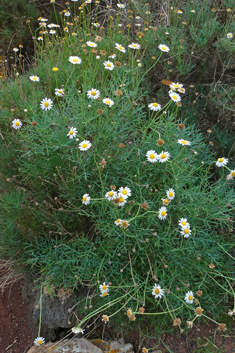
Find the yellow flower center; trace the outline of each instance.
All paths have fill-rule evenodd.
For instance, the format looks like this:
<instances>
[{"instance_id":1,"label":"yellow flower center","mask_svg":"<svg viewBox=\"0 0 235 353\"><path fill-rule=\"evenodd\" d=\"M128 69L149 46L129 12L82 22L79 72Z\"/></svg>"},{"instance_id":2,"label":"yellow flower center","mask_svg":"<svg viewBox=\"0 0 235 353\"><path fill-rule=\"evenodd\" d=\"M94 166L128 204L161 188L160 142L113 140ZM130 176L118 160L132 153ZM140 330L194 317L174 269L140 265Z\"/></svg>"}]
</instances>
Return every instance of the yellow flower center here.
<instances>
[{"instance_id":1,"label":"yellow flower center","mask_svg":"<svg viewBox=\"0 0 235 353\"><path fill-rule=\"evenodd\" d=\"M96 91L92 91L91 94L93 96L97 95L96 94Z\"/></svg>"},{"instance_id":2,"label":"yellow flower center","mask_svg":"<svg viewBox=\"0 0 235 353\"><path fill-rule=\"evenodd\" d=\"M158 106L158 103L153 103L153 106L156 107Z\"/></svg>"},{"instance_id":3,"label":"yellow flower center","mask_svg":"<svg viewBox=\"0 0 235 353\"><path fill-rule=\"evenodd\" d=\"M108 65L106 66L111 67L111 64L109 63L106 64Z\"/></svg>"},{"instance_id":4,"label":"yellow flower center","mask_svg":"<svg viewBox=\"0 0 235 353\"><path fill-rule=\"evenodd\" d=\"M189 300L192 300L193 298L193 296L191 294L189 297Z\"/></svg>"},{"instance_id":5,"label":"yellow flower center","mask_svg":"<svg viewBox=\"0 0 235 353\"><path fill-rule=\"evenodd\" d=\"M87 199L87 197L83 197L83 198L84 203Z\"/></svg>"},{"instance_id":6,"label":"yellow flower center","mask_svg":"<svg viewBox=\"0 0 235 353\"><path fill-rule=\"evenodd\" d=\"M46 107L50 106L49 105L49 102L45 102L44 105Z\"/></svg>"},{"instance_id":7,"label":"yellow flower center","mask_svg":"<svg viewBox=\"0 0 235 353\"><path fill-rule=\"evenodd\" d=\"M73 135L74 131L72 130L68 132L70 133L68 134Z\"/></svg>"},{"instance_id":8,"label":"yellow flower center","mask_svg":"<svg viewBox=\"0 0 235 353\"><path fill-rule=\"evenodd\" d=\"M188 229L184 229L184 233L187 234L189 233L189 230Z\"/></svg>"},{"instance_id":9,"label":"yellow flower center","mask_svg":"<svg viewBox=\"0 0 235 353\"><path fill-rule=\"evenodd\" d=\"M161 156L161 159L165 159L166 158L166 154L163 153Z\"/></svg>"},{"instance_id":10,"label":"yellow flower center","mask_svg":"<svg viewBox=\"0 0 235 353\"><path fill-rule=\"evenodd\" d=\"M54 72L58 71L58 69L59 68L55 67L52 69Z\"/></svg>"},{"instance_id":11,"label":"yellow flower center","mask_svg":"<svg viewBox=\"0 0 235 353\"><path fill-rule=\"evenodd\" d=\"M160 292L161 291L157 288L154 290L155 294L159 294Z\"/></svg>"},{"instance_id":12,"label":"yellow flower center","mask_svg":"<svg viewBox=\"0 0 235 353\"><path fill-rule=\"evenodd\" d=\"M106 104L111 104L111 101L107 100L106 99Z\"/></svg>"},{"instance_id":13,"label":"yellow flower center","mask_svg":"<svg viewBox=\"0 0 235 353\"><path fill-rule=\"evenodd\" d=\"M182 225L186 225L187 224L184 220L182 223Z\"/></svg>"},{"instance_id":14,"label":"yellow flower center","mask_svg":"<svg viewBox=\"0 0 235 353\"><path fill-rule=\"evenodd\" d=\"M74 62L78 62L78 59L74 58L73 61Z\"/></svg>"},{"instance_id":15,"label":"yellow flower center","mask_svg":"<svg viewBox=\"0 0 235 353\"><path fill-rule=\"evenodd\" d=\"M62 90L58 90L58 91L61 95L63 92Z\"/></svg>"},{"instance_id":16,"label":"yellow flower center","mask_svg":"<svg viewBox=\"0 0 235 353\"><path fill-rule=\"evenodd\" d=\"M105 285L102 286L103 290L106 290L107 286Z\"/></svg>"},{"instance_id":17,"label":"yellow flower center","mask_svg":"<svg viewBox=\"0 0 235 353\"><path fill-rule=\"evenodd\" d=\"M174 196L174 193L173 192L169 192L169 196L172 197Z\"/></svg>"},{"instance_id":18,"label":"yellow flower center","mask_svg":"<svg viewBox=\"0 0 235 353\"><path fill-rule=\"evenodd\" d=\"M179 84L174 84L174 87L177 88L179 87Z\"/></svg>"},{"instance_id":19,"label":"yellow flower center","mask_svg":"<svg viewBox=\"0 0 235 353\"><path fill-rule=\"evenodd\" d=\"M124 190L121 192L125 195L128 193L126 192L128 191Z\"/></svg>"},{"instance_id":20,"label":"yellow flower center","mask_svg":"<svg viewBox=\"0 0 235 353\"><path fill-rule=\"evenodd\" d=\"M162 211L161 214L163 216L167 215L166 214L166 211Z\"/></svg>"},{"instance_id":21,"label":"yellow flower center","mask_svg":"<svg viewBox=\"0 0 235 353\"><path fill-rule=\"evenodd\" d=\"M137 47L137 45L135 44L133 44L133 47Z\"/></svg>"},{"instance_id":22,"label":"yellow flower center","mask_svg":"<svg viewBox=\"0 0 235 353\"><path fill-rule=\"evenodd\" d=\"M21 125L20 124L18 121L14 124L17 126Z\"/></svg>"},{"instance_id":23,"label":"yellow flower center","mask_svg":"<svg viewBox=\"0 0 235 353\"><path fill-rule=\"evenodd\" d=\"M85 142L82 146L84 148L86 148L88 146Z\"/></svg>"},{"instance_id":24,"label":"yellow flower center","mask_svg":"<svg viewBox=\"0 0 235 353\"><path fill-rule=\"evenodd\" d=\"M219 158L219 162L222 163L223 162L223 158Z\"/></svg>"},{"instance_id":25,"label":"yellow flower center","mask_svg":"<svg viewBox=\"0 0 235 353\"><path fill-rule=\"evenodd\" d=\"M41 340L37 341L38 344L41 345L43 341Z\"/></svg>"},{"instance_id":26,"label":"yellow flower center","mask_svg":"<svg viewBox=\"0 0 235 353\"><path fill-rule=\"evenodd\" d=\"M115 223L120 223L120 219L119 219L115 221L117 222Z\"/></svg>"},{"instance_id":27,"label":"yellow flower center","mask_svg":"<svg viewBox=\"0 0 235 353\"><path fill-rule=\"evenodd\" d=\"M160 49L165 50L166 50L166 46L165 48L164 46Z\"/></svg>"},{"instance_id":28,"label":"yellow flower center","mask_svg":"<svg viewBox=\"0 0 235 353\"><path fill-rule=\"evenodd\" d=\"M163 203L168 205L169 204L169 200L167 199L166 199L163 201L165 202Z\"/></svg>"},{"instance_id":29,"label":"yellow flower center","mask_svg":"<svg viewBox=\"0 0 235 353\"><path fill-rule=\"evenodd\" d=\"M119 46L119 49L122 50L124 48L121 46Z\"/></svg>"},{"instance_id":30,"label":"yellow flower center","mask_svg":"<svg viewBox=\"0 0 235 353\"><path fill-rule=\"evenodd\" d=\"M121 198L119 198L119 202L121 203L125 201L124 200L121 196Z\"/></svg>"},{"instance_id":31,"label":"yellow flower center","mask_svg":"<svg viewBox=\"0 0 235 353\"><path fill-rule=\"evenodd\" d=\"M104 291L103 296L107 296L107 292L105 292Z\"/></svg>"},{"instance_id":32,"label":"yellow flower center","mask_svg":"<svg viewBox=\"0 0 235 353\"><path fill-rule=\"evenodd\" d=\"M90 46L94 46L94 43L90 43Z\"/></svg>"},{"instance_id":33,"label":"yellow flower center","mask_svg":"<svg viewBox=\"0 0 235 353\"><path fill-rule=\"evenodd\" d=\"M150 154L149 156L152 160L153 158L154 160L155 156L154 154Z\"/></svg>"},{"instance_id":34,"label":"yellow flower center","mask_svg":"<svg viewBox=\"0 0 235 353\"><path fill-rule=\"evenodd\" d=\"M235 177L235 170L233 173L232 171L232 176Z\"/></svg>"},{"instance_id":35,"label":"yellow flower center","mask_svg":"<svg viewBox=\"0 0 235 353\"><path fill-rule=\"evenodd\" d=\"M187 141L183 140L180 141L182 142L180 143L187 144Z\"/></svg>"},{"instance_id":36,"label":"yellow flower center","mask_svg":"<svg viewBox=\"0 0 235 353\"><path fill-rule=\"evenodd\" d=\"M107 194L111 197L112 197L114 193L111 191Z\"/></svg>"},{"instance_id":37,"label":"yellow flower center","mask_svg":"<svg viewBox=\"0 0 235 353\"><path fill-rule=\"evenodd\" d=\"M172 95L172 98L176 100L179 98L175 95Z\"/></svg>"},{"instance_id":38,"label":"yellow flower center","mask_svg":"<svg viewBox=\"0 0 235 353\"><path fill-rule=\"evenodd\" d=\"M34 78L32 79L36 81L38 79L36 77L32 77Z\"/></svg>"}]
</instances>

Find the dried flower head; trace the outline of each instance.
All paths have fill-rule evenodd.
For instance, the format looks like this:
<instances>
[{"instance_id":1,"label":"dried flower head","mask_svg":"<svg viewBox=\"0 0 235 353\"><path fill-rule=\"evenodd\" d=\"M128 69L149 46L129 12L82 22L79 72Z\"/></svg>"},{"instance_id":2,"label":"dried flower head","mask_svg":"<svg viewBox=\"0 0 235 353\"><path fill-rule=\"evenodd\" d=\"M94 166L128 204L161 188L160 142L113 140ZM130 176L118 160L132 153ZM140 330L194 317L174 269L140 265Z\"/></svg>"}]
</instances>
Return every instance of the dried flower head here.
<instances>
[{"instance_id":1,"label":"dried flower head","mask_svg":"<svg viewBox=\"0 0 235 353\"><path fill-rule=\"evenodd\" d=\"M181 123L178 125L178 130L183 130L185 127L185 125Z\"/></svg>"},{"instance_id":2,"label":"dried flower head","mask_svg":"<svg viewBox=\"0 0 235 353\"><path fill-rule=\"evenodd\" d=\"M109 321L109 317L106 315L102 315L102 321L106 322L105 323Z\"/></svg>"},{"instance_id":3,"label":"dried flower head","mask_svg":"<svg viewBox=\"0 0 235 353\"><path fill-rule=\"evenodd\" d=\"M126 146L122 143L120 143L119 146L121 148L125 147Z\"/></svg>"},{"instance_id":4,"label":"dried flower head","mask_svg":"<svg viewBox=\"0 0 235 353\"><path fill-rule=\"evenodd\" d=\"M196 293L197 296L201 297L203 293L201 290L198 290Z\"/></svg>"},{"instance_id":5,"label":"dried flower head","mask_svg":"<svg viewBox=\"0 0 235 353\"><path fill-rule=\"evenodd\" d=\"M191 321L187 321L186 323L189 328L192 328L193 326L193 322Z\"/></svg>"},{"instance_id":6,"label":"dried flower head","mask_svg":"<svg viewBox=\"0 0 235 353\"><path fill-rule=\"evenodd\" d=\"M129 315L129 320L131 321L135 321L136 319L136 317L132 314L133 315Z\"/></svg>"},{"instance_id":7,"label":"dried flower head","mask_svg":"<svg viewBox=\"0 0 235 353\"><path fill-rule=\"evenodd\" d=\"M139 314L143 314L145 310L145 308L143 307L139 307L139 311L138 309Z\"/></svg>"},{"instance_id":8,"label":"dried flower head","mask_svg":"<svg viewBox=\"0 0 235 353\"><path fill-rule=\"evenodd\" d=\"M226 329L226 324L222 323L220 323L218 329L221 331L225 331Z\"/></svg>"},{"instance_id":9,"label":"dried flower head","mask_svg":"<svg viewBox=\"0 0 235 353\"><path fill-rule=\"evenodd\" d=\"M37 126L39 124L35 121L34 121L32 122L31 123L32 126Z\"/></svg>"},{"instance_id":10,"label":"dried flower head","mask_svg":"<svg viewBox=\"0 0 235 353\"><path fill-rule=\"evenodd\" d=\"M211 263L208 265L210 269L216 268L215 267L215 265Z\"/></svg>"},{"instance_id":11,"label":"dried flower head","mask_svg":"<svg viewBox=\"0 0 235 353\"><path fill-rule=\"evenodd\" d=\"M173 322L173 326L180 326L181 324L181 319L180 318L176 318Z\"/></svg>"},{"instance_id":12,"label":"dried flower head","mask_svg":"<svg viewBox=\"0 0 235 353\"><path fill-rule=\"evenodd\" d=\"M124 95L123 94L121 90L117 90L113 93L118 96Z\"/></svg>"},{"instance_id":13,"label":"dried flower head","mask_svg":"<svg viewBox=\"0 0 235 353\"><path fill-rule=\"evenodd\" d=\"M100 164L102 167L103 169L106 165L107 163L104 158L100 163Z\"/></svg>"},{"instance_id":14,"label":"dried flower head","mask_svg":"<svg viewBox=\"0 0 235 353\"><path fill-rule=\"evenodd\" d=\"M115 67L121 67L122 66L121 62L117 61L116 63L115 61Z\"/></svg>"},{"instance_id":15,"label":"dried flower head","mask_svg":"<svg viewBox=\"0 0 235 353\"><path fill-rule=\"evenodd\" d=\"M145 202L141 204L141 208L145 210L147 210L148 206L148 203Z\"/></svg>"},{"instance_id":16,"label":"dried flower head","mask_svg":"<svg viewBox=\"0 0 235 353\"><path fill-rule=\"evenodd\" d=\"M98 114L102 114L103 112L103 110L102 109L98 109L97 112Z\"/></svg>"},{"instance_id":17,"label":"dried flower head","mask_svg":"<svg viewBox=\"0 0 235 353\"><path fill-rule=\"evenodd\" d=\"M157 140L157 144L160 148L163 144L164 146L164 140L160 139Z\"/></svg>"},{"instance_id":18,"label":"dried flower head","mask_svg":"<svg viewBox=\"0 0 235 353\"><path fill-rule=\"evenodd\" d=\"M203 311L204 310L200 307L198 307L195 309L195 313L197 316L201 316Z\"/></svg>"}]
</instances>

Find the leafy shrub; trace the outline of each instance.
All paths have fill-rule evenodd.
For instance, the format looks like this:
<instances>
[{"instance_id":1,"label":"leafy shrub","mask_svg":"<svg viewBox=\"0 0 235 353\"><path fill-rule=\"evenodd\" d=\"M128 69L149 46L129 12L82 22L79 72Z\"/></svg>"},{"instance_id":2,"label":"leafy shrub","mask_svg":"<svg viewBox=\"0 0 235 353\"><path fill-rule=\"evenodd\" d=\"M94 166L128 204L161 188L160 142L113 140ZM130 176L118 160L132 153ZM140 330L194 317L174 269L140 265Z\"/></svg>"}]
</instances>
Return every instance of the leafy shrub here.
<instances>
[{"instance_id":1,"label":"leafy shrub","mask_svg":"<svg viewBox=\"0 0 235 353\"><path fill-rule=\"evenodd\" d=\"M160 36L163 47L161 51L155 44L156 30L149 27L146 36L131 37L129 30L117 25L124 12L117 11L117 22L108 18L107 30L86 24L89 5L83 7L74 20L72 30L66 27L56 29L57 36L47 35L37 43L37 64L27 76L16 75L15 80L3 82L1 100L1 167L2 183L7 192L1 196L1 234L0 243L2 256L16 258L26 270L35 271L44 278L47 285L75 289L80 285L89 286L94 307L75 330L80 330L84 322L104 312L114 321L120 311L131 307L128 317L132 321L147 320L148 315L152 318L151 325L162 327L171 321L180 326L180 321L188 321L188 325L200 316L208 319L207 312L217 321L227 305L217 305L223 297L235 296L232 285L233 269L234 190L233 186L234 166L223 155L215 156L196 125L186 125L186 119L180 118L181 96L173 89L169 92L159 91L159 99L153 99L150 87L150 73L164 69L170 55L180 55L179 49ZM197 305L205 309L202 315L195 315ZM222 28L213 22L214 35ZM174 23L178 23L178 14L172 14ZM177 63L189 62L184 56ZM168 54L166 44L171 48Z\"/></svg>"}]
</instances>

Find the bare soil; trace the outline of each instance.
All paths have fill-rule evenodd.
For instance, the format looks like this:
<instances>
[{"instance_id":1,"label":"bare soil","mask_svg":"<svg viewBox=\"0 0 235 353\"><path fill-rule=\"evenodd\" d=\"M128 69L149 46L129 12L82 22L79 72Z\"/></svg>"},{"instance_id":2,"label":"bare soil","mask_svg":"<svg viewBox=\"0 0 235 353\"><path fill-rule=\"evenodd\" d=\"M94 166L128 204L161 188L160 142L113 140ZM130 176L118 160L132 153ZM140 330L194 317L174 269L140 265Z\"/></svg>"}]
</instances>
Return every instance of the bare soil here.
<instances>
[{"instance_id":1,"label":"bare soil","mask_svg":"<svg viewBox=\"0 0 235 353\"><path fill-rule=\"evenodd\" d=\"M178 327L175 330L173 334L169 333L162 336L160 343L158 338L145 339L136 331L129 331L124 338L126 343L132 343L136 352L140 353L142 350L139 346L148 348L153 353L177 353L216 352L235 353L235 320L234 326L225 332L214 331L218 328L214 323L195 325L189 332L180 334ZM5 287L4 292L0 294L0 353L26 353L33 344L34 339L31 335L29 326L27 320L27 316L22 297L22 289L23 279Z\"/></svg>"}]
</instances>

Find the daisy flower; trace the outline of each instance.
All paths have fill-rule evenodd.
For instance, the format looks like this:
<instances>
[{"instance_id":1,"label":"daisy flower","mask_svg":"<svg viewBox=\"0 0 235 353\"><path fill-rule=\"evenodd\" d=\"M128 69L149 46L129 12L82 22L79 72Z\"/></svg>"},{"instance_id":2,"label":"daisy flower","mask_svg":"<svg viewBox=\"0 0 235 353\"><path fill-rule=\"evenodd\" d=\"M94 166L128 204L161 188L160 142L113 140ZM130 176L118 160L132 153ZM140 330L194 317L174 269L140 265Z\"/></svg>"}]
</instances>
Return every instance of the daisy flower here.
<instances>
[{"instance_id":1,"label":"daisy flower","mask_svg":"<svg viewBox=\"0 0 235 353\"><path fill-rule=\"evenodd\" d=\"M102 291L100 297L105 297L109 295L108 291Z\"/></svg>"},{"instance_id":2,"label":"daisy flower","mask_svg":"<svg viewBox=\"0 0 235 353\"><path fill-rule=\"evenodd\" d=\"M93 145L89 142L91 141L85 140L83 141L79 144L79 148L81 151L85 151L89 149L91 149L89 148Z\"/></svg>"},{"instance_id":3,"label":"daisy flower","mask_svg":"<svg viewBox=\"0 0 235 353\"><path fill-rule=\"evenodd\" d=\"M159 211L158 217L161 221L162 220L166 219L167 215L167 210L165 206L163 206L159 209L158 213Z\"/></svg>"},{"instance_id":4,"label":"daisy flower","mask_svg":"<svg viewBox=\"0 0 235 353\"><path fill-rule=\"evenodd\" d=\"M109 285L105 283L107 282L103 282L103 284L99 286L100 291L102 292L107 291L108 293L109 289Z\"/></svg>"},{"instance_id":5,"label":"daisy flower","mask_svg":"<svg viewBox=\"0 0 235 353\"><path fill-rule=\"evenodd\" d=\"M181 98L179 94L173 91L172 93L170 90L169 94L170 98L174 101L176 102L180 102L181 100Z\"/></svg>"},{"instance_id":6,"label":"daisy flower","mask_svg":"<svg viewBox=\"0 0 235 353\"><path fill-rule=\"evenodd\" d=\"M181 14L182 14L182 11L181 10L177 10L176 13Z\"/></svg>"},{"instance_id":7,"label":"daisy flower","mask_svg":"<svg viewBox=\"0 0 235 353\"><path fill-rule=\"evenodd\" d=\"M37 76L32 75L32 76L29 77L31 81L35 82L39 82L40 80L41 79Z\"/></svg>"},{"instance_id":8,"label":"daisy flower","mask_svg":"<svg viewBox=\"0 0 235 353\"><path fill-rule=\"evenodd\" d=\"M167 190L166 194L167 192L167 197L169 200L173 200L175 197L175 192L173 188L171 188L168 190Z\"/></svg>"},{"instance_id":9,"label":"daisy flower","mask_svg":"<svg viewBox=\"0 0 235 353\"><path fill-rule=\"evenodd\" d=\"M106 198L110 201L116 198L117 196L117 192L110 190L112 191L107 192L105 195Z\"/></svg>"},{"instance_id":10,"label":"daisy flower","mask_svg":"<svg viewBox=\"0 0 235 353\"><path fill-rule=\"evenodd\" d=\"M88 45L86 46L93 47L97 47L97 44L93 42L89 41L85 43Z\"/></svg>"},{"instance_id":11,"label":"daisy flower","mask_svg":"<svg viewBox=\"0 0 235 353\"><path fill-rule=\"evenodd\" d=\"M224 158L219 158L216 163L216 166L221 167L225 166L228 162L228 159L223 157Z\"/></svg>"},{"instance_id":12,"label":"daisy flower","mask_svg":"<svg viewBox=\"0 0 235 353\"><path fill-rule=\"evenodd\" d=\"M126 5L118 3L117 6L118 7L122 9L123 9L127 6Z\"/></svg>"},{"instance_id":13,"label":"daisy flower","mask_svg":"<svg viewBox=\"0 0 235 353\"><path fill-rule=\"evenodd\" d=\"M190 11L193 13L195 13L195 10L193 9Z\"/></svg>"},{"instance_id":14,"label":"daisy flower","mask_svg":"<svg viewBox=\"0 0 235 353\"><path fill-rule=\"evenodd\" d=\"M181 227L190 227L190 226L186 218L181 218L178 222Z\"/></svg>"},{"instance_id":15,"label":"daisy flower","mask_svg":"<svg viewBox=\"0 0 235 353\"><path fill-rule=\"evenodd\" d=\"M231 39L232 37L233 39L233 34L231 33L227 33L227 38Z\"/></svg>"},{"instance_id":16,"label":"daisy flower","mask_svg":"<svg viewBox=\"0 0 235 353\"><path fill-rule=\"evenodd\" d=\"M157 111L161 110L162 106L161 108L161 105L155 102L150 104L149 103L148 107L150 110Z\"/></svg>"},{"instance_id":17,"label":"daisy flower","mask_svg":"<svg viewBox=\"0 0 235 353\"><path fill-rule=\"evenodd\" d=\"M62 89L55 88L55 95L59 96L63 96L64 94L64 89L60 88Z\"/></svg>"},{"instance_id":18,"label":"daisy flower","mask_svg":"<svg viewBox=\"0 0 235 353\"><path fill-rule=\"evenodd\" d=\"M90 202L91 196L90 198L89 194L84 194L82 200L82 204L88 205Z\"/></svg>"},{"instance_id":19,"label":"daisy flower","mask_svg":"<svg viewBox=\"0 0 235 353\"><path fill-rule=\"evenodd\" d=\"M172 82L169 87L173 90L175 90L179 88L182 88L184 86L181 84Z\"/></svg>"},{"instance_id":20,"label":"daisy flower","mask_svg":"<svg viewBox=\"0 0 235 353\"><path fill-rule=\"evenodd\" d=\"M109 61L106 61L102 64L106 67L104 68L107 69L111 71L114 69L114 64L113 63Z\"/></svg>"},{"instance_id":21,"label":"daisy flower","mask_svg":"<svg viewBox=\"0 0 235 353\"><path fill-rule=\"evenodd\" d=\"M100 24L98 23L91 23L97 28L101 27L100 26Z\"/></svg>"},{"instance_id":22,"label":"daisy flower","mask_svg":"<svg viewBox=\"0 0 235 353\"><path fill-rule=\"evenodd\" d=\"M164 296L164 291L160 286L160 285L155 284L152 291L152 295L156 298L154 299L160 298Z\"/></svg>"},{"instance_id":23,"label":"daisy flower","mask_svg":"<svg viewBox=\"0 0 235 353\"><path fill-rule=\"evenodd\" d=\"M12 127L17 130L18 129L20 129L22 125L22 123L20 119L14 119L12 122Z\"/></svg>"},{"instance_id":24,"label":"daisy flower","mask_svg":"<svg viewBox=\"0 0 235 353\"><path fill-rule=\"evenodd\" d=\"M81 64L82 62L81 58L80 58L77 56L71 56L70 55L69 60L72 64Z\"/></svg>"},{"instance_id":25,"label":"daisy flower","mask_svg":"<svg viewBox=\"0 0 235 353\"><path fill-rule=\"evenodd\" d=\"M46 111L51 109L53 105L53 101L50 99L44 98L41 102L40 104L41 108L41 109Z\"/></svg>"},{"instance_id":26,"label":"daisy flower","mask_svg":"<svg viewBox=\"0 0 235 353\"><path fill-rule=\"evenodd\" d=\"M15 52L18 52L20 50L17 48L13 48L14 53Z\"/></svg>"},{"instance_id":27,"label":"daisy flower","mask_svg":"<svg viewBox=\"0 0 235 353\"><path fill-rule=\"evenodd\" d=\"M126 51L126 49L121 45L117 43L115 43L115 45L116 49L117 49L122 52L125 53Z\"/></svg>"},{"instance_id":28,"label":"daisy flower","mask_svg":"<svg viewBox=\"0 0 235 353\"><path fill-rule=\"evenodd\" d=\"M191 142L186 140L180 139L178 139L177 142L178 143L182 145L183 146L187 146L191 145Z\"/></svg>"},{"instance_id":29,"label":"daisy flower","mask_svg":"<svg viewBox=\"0 0 235 353\"><path fill-rule=\"evenodd\" d=\"M114 101L110 100L112 99L106 98L104 100L103 98L103 103L111 107L114 103Z\"/></svg>"},{"instance_id":30,"label":"daisy flower","mask_svg":"<svg viewBox=\"0 0 235 353\"><path fill-rule=\"evenodd\" d=\"M71 16L70 15L70 12L68 11L67 11L63 14L67 17Z\"/></svg>"},{"instance_id":31,"label":"daisy flower","mask_svg":"<svg viewBox=\"0 0 235 353\"><path fill-rule=\"evenodd\" d=\"M118 200L119 198L118 206L122 207L123 206L124 206L127 201L126 200L121 194L118 194Z\"/></svg>"},{"instance_id":32,"label":"daisy flower","mask_svg":"<svg viewBox=\"0 0 235 353\"><path fill-rule=\"evenodd\" d=\"M139 16L134 17L138 20L142 18Z\"/></svg>"},{"instance_id":33,"label":"daisy flower","mask_svg":"<svg viewBox=\"0 0 235 353\"><path fill-rule=\"evenodd\" d=\"M154 163L158 161L158 154L153 150L149 150L151 151L148 151L146 155L149 162Z\"/></svg>"},{"instance_id":34,"label":"daisy flower","mask_svg":"<svg viewBox=\"0 0 235 353\"><path fill-rule=\"evenodd\" d=\"M76 334L80 333L84 334L85 330L79 327L73 327L72 330L72 332Z\"/></svg>"},{"instance_id":35,"label":"daisy flower","mask_svg":"<svg viewBox=\"0 0 235 353\"><path fill-rule=\"evenodd\" d=\"M166 198L167 199L162 199L162 202L164 206L168 206L170 202L170 200Z\"/></svg>"},{"instance_id":36,"label":"daisy flower","mask_svg":"<svg viewBox=\"0 0 235 353\"><path fill-rule=\"evenodd\" d=\"M68 134L66 135L69 136L69 139L74 139L72 138L76 137L77 131L77 129L73 127L70 128L72 129L70 129Z\"/></svg>"},{"instance_id":37,"label":"daisy flower","mask_svg":"<svg viewBox=\"0 0 235 353\"><path fill-rule=\"evenodd\" d=\"M114 223L118 226L120 226L122 221L121 219L117 219Z\"/></svg>"},{"instance_id":38,"label":"daisy flower","mask_svg":"<svg viewBox=\"0 0 235 353\"><path fill-rule=\"evenodd\" d=\"M39 41L43 41L43 38L44 37L40 36L36 39Z\"/></svg>"},{"instance_id":39,"label":"daisy flower","mask_svg":"<svg viewBox=\"0 0 235 353\"><path fill-rule=\"evenodd\" d=\"M113 54L111 55L107 58L112 58L112 59L116 58L116 54Z\"/></svg>"},{"instance_id":40,"label":"daisy flower","mask_svg":"<svg viewBox=\"0 0 235 353\"><path fill-rule=\"evenodd\" d=\"M52 34L56 34L56 30L50 30L49 33Z\"/></svg>"},{"instance_id":41,"label":"daisy flower","mask_svg":"<svg viewBox=\"0 0 235 353\"><path fill-rule=\"evenodd\" d=\"M177 91L180 93L185 93L185 89L182 87L180 87Z\"/></svg>"},{"instance_id":42,"label":"daisy flower","mask_svg":"<svg viewBox=\"0 0 235 353\"><path fill-rule=\"evenodd\" d=\"M125 199L131 196L131 189L127 187L123 188L124 187L120 187L118 190L119 194L120 195Z\"/></svg>"},{"instance_id":43,"label":"daisy flower","mask_svg":"<svg viewBox=\"0 0 235 353\"><path fill-rule=\"evenodd\" d=\"M170 153L168 152L161 152L158 156L158 161L162 163L166 162L170 157Z\"/></svg>"},{"instance_id":44,"label":"daisy flower","mask_svg":"<svg viewBox=\"0 0 235 353\"><path fill-rule=\"evenodd\" d=\"M170 48L164 44L160 44L158 47L161 51L165 52L169 52L170 50Z\"/></svg>"},{"instance_id":45,"label":"daisy flower","mask_svg":"<svg viewBox=\"0 0 235 353\"><path fill-rule=\"evenodd\" d=\"M232 180L235 176L235 169L233 170L231 170L230 174L227 176L228 180Z\"/></svg>"},{"instance_id":46,"label":"daisy flower","mask_svg":"<svg viewBox=\"0 0 235 353\"><path fill-rule=\"evenodd\" d=\"M191 304L193 303L194 297L193 292L192 291L188 291L185 296L184 301L185 299L186 303Z\"/></svg>"},{"instance_id":47,"label":"daisy flower","mask_svg":"<svg viewBox=\"0 0 235 353\"><path fill-rule=\"evenodd\" d=\"M121 226L120 224L121 228L127 229L126 228L130 225L128 221L122 220L121 222Z\"/></svg>"},{"instance_id":48,"label":"daisy flower","mask_svg":"<svg viewBox=\"0 0 235 353\"><path fill-rule=\"evenodd\" d=\"M40 345L45 344L45 338L41 337L38 337L34 340L34 344L37 346L42 346Z\"/></svg>"},{"instance_id":49,"label":"daisy flower","mask_svg":"<svg viewBox=\"0 0 235 353\"><path fill-rule=\"evenodd\" d=\"M91 90L87 91L87 94L88 98L94 99L98 99L100 95L100 91L96 89L94 89L92 88Z\"/></svg>"},{"instance_id":50,"label":"daisy flower","mask_svg":"<svg viewBox=\"0 0 235 353\"><path fill-rule=\"evenodd\" d=\"M185 237L183 238L188 238L191 234L191 230L189 225L187 226L182 227L182 229L180 233Z\"/></svg>"},{"instance_id":51,"label":"daisy flower","mask_svg":"<svg viewBox=\"0 0 235 353\"><path fill-rule=\"evenodd\" d=\"M133 43L127 46L130 48L135 49L140 49L141 46L140 45L136 43Z\"/></svg>"}]
</instances>

